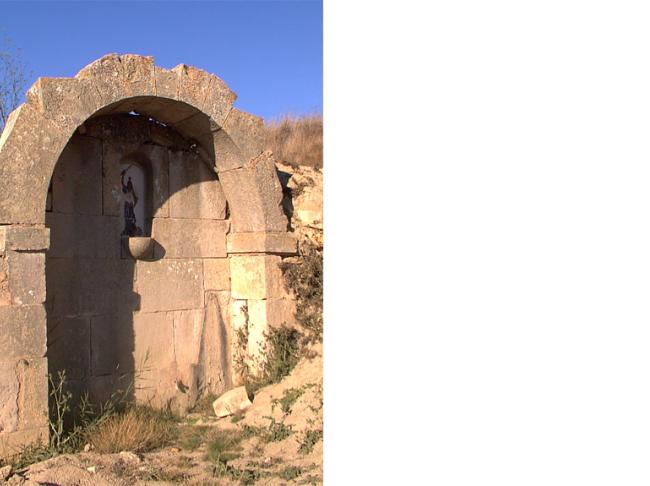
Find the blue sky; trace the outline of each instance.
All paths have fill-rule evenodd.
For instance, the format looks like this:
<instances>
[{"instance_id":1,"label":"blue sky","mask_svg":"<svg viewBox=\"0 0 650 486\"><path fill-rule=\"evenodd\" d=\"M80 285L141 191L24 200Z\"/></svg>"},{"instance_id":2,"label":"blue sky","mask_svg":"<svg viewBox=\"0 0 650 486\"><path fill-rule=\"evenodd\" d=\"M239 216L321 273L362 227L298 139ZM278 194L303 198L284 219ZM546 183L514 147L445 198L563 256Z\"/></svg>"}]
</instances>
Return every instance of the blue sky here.
<instances>
[{"instance_id":1,"label":"blue sky","mask_svg":"<svg viewBox=\"0 0 650 486\"><path fill-rule=\"evenodd\" d=\"M85 65L107 53L134 53L154 56L157 65L170 68L180 63L197 66L221 77L238 96L235 106L268 119L288 113L301 114L322 111L323 72L322 67L322 1L299 0L287 1L245 1L72 1L42 1L0 2L0 33L10 38L13 44L23 50L23 58L32 74L29 85L39 76L72 76Z\"/></svg>"}]
</instances>

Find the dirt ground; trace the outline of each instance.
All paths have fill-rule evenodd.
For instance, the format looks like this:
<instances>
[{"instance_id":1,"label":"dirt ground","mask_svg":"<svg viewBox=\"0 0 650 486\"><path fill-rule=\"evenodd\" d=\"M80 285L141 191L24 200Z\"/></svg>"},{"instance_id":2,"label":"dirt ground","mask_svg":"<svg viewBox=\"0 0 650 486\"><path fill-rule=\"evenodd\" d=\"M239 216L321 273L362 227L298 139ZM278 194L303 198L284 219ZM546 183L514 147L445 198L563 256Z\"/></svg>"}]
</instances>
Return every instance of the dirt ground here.
<instances>
[{"instance_id":1,"label":"dirt ground","mask_svg":"<svg viewBox=\"0 0 650 486\"><path fill-rule=\"evenodd\" d=\"M217 419L209 410L188 415L179 426L178 438L173 445L158 451L140 454L125 451L117 454L99 454L92 451L75 454L62 455L13 472L6 484L75 486L118 485L231 485L246 484L269 485L298 484L322 484L323 469L322 454L323 411L322 406L322 346L317 344L311 358L302 360L290 374L279 383L260 389L254 398L252 406L241 415ZM210 454L209 447L217 437L238 437L242 441L220 455L221 460Z\"/></svg>"}]
</instances>

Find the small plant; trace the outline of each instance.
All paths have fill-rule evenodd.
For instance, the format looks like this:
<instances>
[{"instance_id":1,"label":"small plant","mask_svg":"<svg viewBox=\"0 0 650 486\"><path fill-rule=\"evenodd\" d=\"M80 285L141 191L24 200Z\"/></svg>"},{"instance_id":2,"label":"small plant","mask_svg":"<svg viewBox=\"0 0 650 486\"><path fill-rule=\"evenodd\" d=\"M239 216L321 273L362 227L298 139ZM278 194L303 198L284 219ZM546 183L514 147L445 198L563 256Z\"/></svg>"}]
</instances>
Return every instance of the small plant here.
<instances>
[{"instance_id":1,"label":"small plant","mask_svg":"<svg viewBox=\"0 0 650 486\"><path fill-rule=\"evenodd\" d=\"M284 390L282 398L278 399L273 399L271 403L272 405L272 411L274 410L276 405L279 405L284 415L289 415L293 406L298 399L304 394L306 387L302 387L300 388L290 388Z\"/></svg>"},{"instance_id":2,"label":"small plant","mask_svg":"<svg viewBox=\"0 0 650 486\"><path fill-rule=\"evenodd\" d=\"M307 455L307 454L311 453L316 443L323 438L323 432L322 428L317 430L307 430L304 435L298 450L301 454Z\"/></svg>"},{"instance_id":3,"label":"small plant","mask_svg":"<svg viewBox=\"0 0 650 486\"><path fill-rule=\"evenodd\" d=\"M210 430L210 427L202 426L188 426L180 428L178 436L178 443L182 449L192 451L197 449L206 440L206 436Z\"/></svg>"},{"instance_id":4,"label":"small plant","mask_svg":"<svg viewBox=\"0 0 650 486\"><path fill-rule=\"evenodd\" d=\"M278 382L290 373L298 362L301 356L301 335L296 329L286 326L274 327L264 334L265 342L265 347L261 357L252 364L247 363L243 358L236 363L238 371L243 377L245 386L249 394L254 394L262 387Z\"/></svg>"},{"instance_id":5,"label":"small plant","mask_svg":"<svg viewBox=\"0 0 650 486\"><path fill-rule=\"evenodd\" d=\"M170 443L175 424L174 418L168 413L141 406L132 406L123 413L114 415L100 424L91 428L88 438L98 452L110 453L124 451L145 452L160 448Z\"/></svg>"},{"instance_id":6,"label":"small plant","mask_svg":"<svg viewBox=\"0 0 650 486\"><path fill-rule=\"evenodd\" d=\"M276 422L274 418L270 417L264 417L269 419L270 423L267 430L265 432L263 439L266 442L279 442L289 437L292 433L292 427L286 425L282 422Z\"/></svg>"},{"instance_id":7,"label":"small plant","mask_svg":"<svg viewBox=\"0 0 650 486\"><path fill-rule=\"evenodd\" d=\"M206 456L206 459L216 464L218 468L224 469L227 463L232 460L238 458L242 448L240 444L242 436L232 431L228 431L220 430L208 445Z\"/></svg>"},{"instance_id":8,"label":"small plant","mask_svg":"<svg viewBox=\"0 0 650 486\"><path fill-rule=\"evenodd\" d=\"M296 466L289 466L279 472L278 476L283 479L288 481L293 480L300 476L303 472L303 470Z\"/></svg>"}]
</instances>

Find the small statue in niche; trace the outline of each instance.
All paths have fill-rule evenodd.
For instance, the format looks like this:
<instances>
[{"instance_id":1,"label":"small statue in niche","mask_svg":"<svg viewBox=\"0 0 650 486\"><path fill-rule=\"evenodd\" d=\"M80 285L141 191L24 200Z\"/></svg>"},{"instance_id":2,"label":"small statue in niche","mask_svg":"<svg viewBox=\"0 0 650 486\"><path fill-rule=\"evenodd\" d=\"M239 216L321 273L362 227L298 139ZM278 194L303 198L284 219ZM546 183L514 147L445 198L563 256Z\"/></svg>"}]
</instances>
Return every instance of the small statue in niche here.
<instances>
[{"instance_id":1,"label":"small statue in niche","mask_svg":"<svg viewBox=\"0 0 650 486\"><path fill-rule=\"evenodd\" d=\"M129 175L126 185L124 179L126 173L131 166L130 166L121 171L121 182L123 195L124 209L124 228L122 232L122 236L138 236L142 235L142 229L136 225L135 207L139 201L135 191L133 183Z\"/></svg>"}]
</instances>

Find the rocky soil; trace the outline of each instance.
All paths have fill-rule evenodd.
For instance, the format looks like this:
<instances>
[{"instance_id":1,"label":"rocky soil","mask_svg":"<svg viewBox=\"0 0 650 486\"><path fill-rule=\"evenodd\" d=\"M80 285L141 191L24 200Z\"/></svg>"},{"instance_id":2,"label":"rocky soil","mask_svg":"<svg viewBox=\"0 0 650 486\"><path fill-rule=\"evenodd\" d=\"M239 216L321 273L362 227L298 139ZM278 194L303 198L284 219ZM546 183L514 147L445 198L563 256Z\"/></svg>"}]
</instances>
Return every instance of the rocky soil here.
<instances>
[{"instance_id":1,"label":"rocky soil","mask_svg":"<svg viewBox=\"0 0 650 486\"><path fill-rule=\"evenodd\" d=\"M292 373L279 383L260 389L254 398L253 405L242 414L217 419L210 412L189 414L179 426L181 430L176 443L159 451L141 454L126 451L115 454L99 454L92 451L59 456L14 472L5 484L28 485L94 486L99 485L233 485L246 484L269 485L298 484L322 484L322 439L323 421L322 398L322 347L318 345L311 348L312 356L301 360ZM223 467L209 455L209 447L214 438L225 434L243 438L240 444L231 449L239 457L227 461Z\"/></svg>"}]
</instances>

